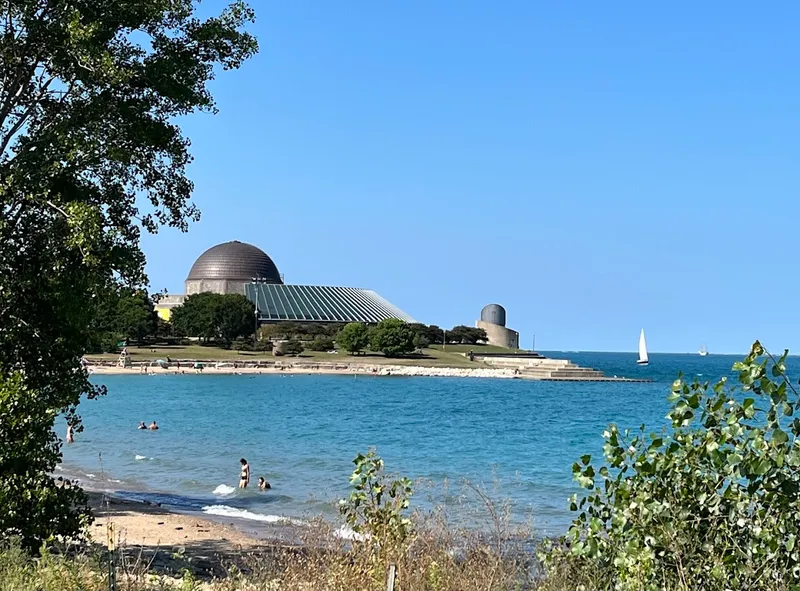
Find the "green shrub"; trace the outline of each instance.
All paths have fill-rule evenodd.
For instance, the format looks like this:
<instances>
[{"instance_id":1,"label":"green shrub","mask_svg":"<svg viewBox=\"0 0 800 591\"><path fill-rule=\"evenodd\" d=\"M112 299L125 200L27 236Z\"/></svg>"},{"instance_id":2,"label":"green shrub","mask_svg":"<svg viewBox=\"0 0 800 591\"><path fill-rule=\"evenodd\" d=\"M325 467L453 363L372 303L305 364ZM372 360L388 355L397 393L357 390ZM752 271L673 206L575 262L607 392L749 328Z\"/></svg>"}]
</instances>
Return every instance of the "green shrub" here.
<instances>
[{"instance_id":1,"label":"green shrub","mask_svg":"<svg viewBox=\"0 0 800 591\"><path fill-rule=\"evenodd\" d=\"M304 347L302 343L296 340L290 340L281 343L279 348L281 353L285 355L300 355L304 351Z\"/></svg>"},{"instance_id":2,"label":"green shrub","mask_svg":"<svg viewBox=\"0 0 800 591\"><path fill-rule=\"evenodd\" d=\"M336 338L338 345L351 354L356 354L360 352L369 345L369 330L366 324L354 322L346 325L338 334Z\"/></svg>"},{"instance_id":3,"label":"green shrub","mask_svg":"<svg viewBox=\"0 0 800 591\"><path fill-rule=\"evenodd\" d=\"M313 351L322 352L333 350L335 348L335 344L333 340L326 336L322 335L318 335L311 344L309 348Z\"/></svg>"},{"instance_id":4,"label":"green shrub","mask_svg":"<svg viewBox=\"0 0 800 591\"><path fill-rule=\"evenodd\" d=\"M353 489L348 498L340 503L340 512L351 529L362 537L356 541L364 545L367 552L374 557L375 568L385 568L385 564L403 554L413 532L411 521L406 514L413 491L411 480L404 477L393 480L385 473L383 460L371 449L366 455L360 454L353 460L355 468L350 478L350 484Z\"/></svg>"},{"instance_id":5,"label":"green shrub","mask_svg":"<svg viewBox=\"0 0 800 591\"><path fill-rule=\"evenodd\" d=\"M729 589L771 590L800 588L800 444L800 418L793 417L800 404L800 396L786 376L785 354L774 360L757 341L744 361L735 364L740 388L729 388L724 378L715 384L684 381L681 376L673 385L669 415L673 431L647 435L643 427L633 434L611 425L603 434L606 465L596 470L587 454L572 469L578 484L589 491L582 499L572 498L571 509L579 513L566 538L568 548L549 548L542 556L552 572L562 572L567 562L579 578L596 581L594 588L625 590L718 590Z\"/></svg>"}]
</instances>

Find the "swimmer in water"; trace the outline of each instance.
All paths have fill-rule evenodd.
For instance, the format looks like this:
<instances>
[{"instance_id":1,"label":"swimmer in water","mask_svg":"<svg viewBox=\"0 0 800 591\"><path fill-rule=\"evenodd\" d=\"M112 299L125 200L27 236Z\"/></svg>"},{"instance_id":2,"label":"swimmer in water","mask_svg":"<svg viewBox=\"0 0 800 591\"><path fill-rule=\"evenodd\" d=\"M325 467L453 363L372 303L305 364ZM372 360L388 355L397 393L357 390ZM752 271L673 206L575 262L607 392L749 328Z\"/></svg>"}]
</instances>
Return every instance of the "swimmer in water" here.
<instances>
[{"instance_id":1,"label":"swimmer in water","mask_svg":"<svg viewBox=\"0 0 800 591\"><path fill-rule=\"evenodd\" d=\"M264 479L264 477L259 477L258 484L259 490L263 490L262 491L266 490L271 489L271 486L269 482Z\"/></svg>"},{"instance_id":2,"label":"swimmer in water","mask_svg":"<svg viewBox=\"0 0 800 591\"><path fill-rule=\"evenodd\" d=\"M144 421L142 421L137 428L140 430L146 430L147 428L147 427Z\"/></svg>"},{"instance_id":3,"label":"swimmer in water","mask_svg":"<svg viewBox=\"0 0 800 591\"><path fill-rule=\"evenodd\" d=\"M159 428L155 421L153 421L149 427L149 430L158 430Z\"/></svg>"},{"instance_id":4,"label":"swimmer in water","mask_svg":"<svg viewBox=\"0 0 800 591\"><path fill-rule=\"evenodd\" d=\"M241 466L240 481L238 486L243 489L247 487L249 483L250 479L250 467L245 458L241 458L240 461Z\"/></svg>"}]
</instances>

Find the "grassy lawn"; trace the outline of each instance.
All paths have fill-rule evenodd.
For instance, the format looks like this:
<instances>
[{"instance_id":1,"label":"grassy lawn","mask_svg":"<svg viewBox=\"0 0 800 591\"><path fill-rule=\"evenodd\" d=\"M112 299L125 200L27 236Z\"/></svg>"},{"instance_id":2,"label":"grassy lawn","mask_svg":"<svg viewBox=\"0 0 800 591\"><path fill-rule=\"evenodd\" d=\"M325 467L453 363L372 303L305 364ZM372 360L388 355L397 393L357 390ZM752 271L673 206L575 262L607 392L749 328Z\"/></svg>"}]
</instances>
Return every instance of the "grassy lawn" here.
<instances>
[{"instance_id":1,"label":"grassy lawn","mask_svg":"<svg viewBox=\"0 0 800 591\"><path fill-rule=\"evenodd\" d=\"M255 352L227 350L211 346L189 345L184 346L128 347L132 362L152 361L169 357L173 359L197 359L219 361L231 361L282 360L292 362L309 362L350 363L404 365L432 367L473 367L484 365L479 361L471 362L464 355L469 351L501 352L508 350L490 346L449 345L443 350L440 344L424 350L422 355L411 356L399 358L388 358L380 354L366 353L365 355L351 356L342 351L336 354L322 352L306 351L298 357L274 357L271 352ZM117 360L120 354L102 354L100 355L87 355L89 359Z\"/></svg>"}]
</instances>

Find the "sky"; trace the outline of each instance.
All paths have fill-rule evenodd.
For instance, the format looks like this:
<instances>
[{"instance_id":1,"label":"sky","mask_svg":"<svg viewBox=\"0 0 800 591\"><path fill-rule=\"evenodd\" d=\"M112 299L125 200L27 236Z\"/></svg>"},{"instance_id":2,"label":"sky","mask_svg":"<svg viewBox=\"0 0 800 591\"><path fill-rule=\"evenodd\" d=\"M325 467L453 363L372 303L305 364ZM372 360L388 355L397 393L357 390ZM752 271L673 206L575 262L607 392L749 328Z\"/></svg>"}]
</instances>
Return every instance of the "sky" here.
<instances>
[{"instance_id":1,"label":"sky","mask_svg":"<svg viewBox=\"0 0 800 591\"><path fill-rule=\"evenodd\" d=\"M674 2L657 6L639 2L415 1L389 3L256 1L257 23L250 28L260 42L260 54L236 72L221 72L211 86L220 113L194 115L181 120L195 159L189 170L202 219L185 234L170 229L142 239L152 289L180 293L191 264L204 250L222 241L239 240L257 245L272 257L288 283L340 285L373 289L418 320L442 326L473 325L485 303L501 303L507 310L508 326L520 332L522 345L544 350L634 351L643 327L652 352L690 352L705 344L711 353L743 353L757 337L771 349L800 351L796 260L800 206L800 48L796 36L800 3ZM201 5L205 14L222 8L223 2L208 0Z\"/></svg>"}]
</instances>

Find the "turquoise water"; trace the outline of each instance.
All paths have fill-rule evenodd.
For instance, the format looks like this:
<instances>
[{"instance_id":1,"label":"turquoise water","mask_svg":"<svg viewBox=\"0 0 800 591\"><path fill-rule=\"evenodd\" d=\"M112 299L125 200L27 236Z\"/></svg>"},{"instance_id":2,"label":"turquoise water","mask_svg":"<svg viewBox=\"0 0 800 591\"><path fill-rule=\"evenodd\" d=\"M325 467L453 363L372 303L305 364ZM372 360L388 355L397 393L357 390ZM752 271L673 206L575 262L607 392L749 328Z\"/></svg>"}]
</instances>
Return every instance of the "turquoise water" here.
<instances>
[{"instance_id":1,"label":"turquoise water","mask_svg":"<svg viewBox=\"0 0 800 591\"><path fill-rule=\"evenodd\" d=\"M576 490L571 478L571 464L585 452L600 457L603 429L610 421L629 428L644 423L656 430L665 424L669 386L679 371L709 379L728 374L736 356L652 355L649 367L636 367L634 353L552 353L613 375L649 378L653 383L565 383L499 379L273 375L211 376L207 375L103 376L95 379L108 385L108 397L80 405L86 431L77 435L75 444L64 447L64 470L88 485L160 501L182 509L268 524L282 517L302 518L317 514L334 515L337 500L346 495L352 457L375 445L389 470L432 482L432 493L425 486L415 501L424 506L445 480L451 481L450 500L462 478L484 486L496 497L510 500L518 518L532 519L542 534L563 533L570 520L566 499ZM253 482L263 474L274 488L267 493L233 490L239 478L239 457L246 457L252 468ZM137 431L138 422L157 420L160 431Z\"/></svg>"}]
</instances>

